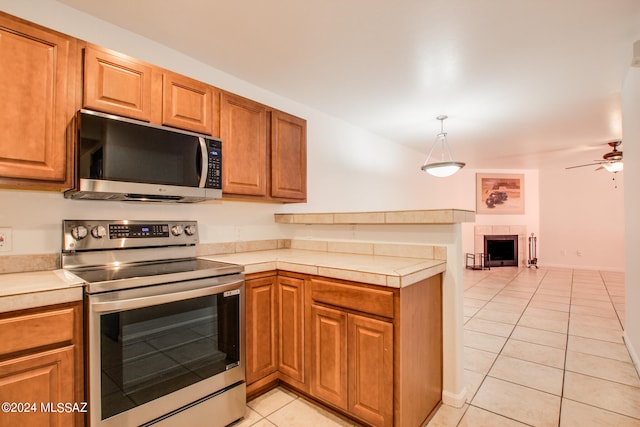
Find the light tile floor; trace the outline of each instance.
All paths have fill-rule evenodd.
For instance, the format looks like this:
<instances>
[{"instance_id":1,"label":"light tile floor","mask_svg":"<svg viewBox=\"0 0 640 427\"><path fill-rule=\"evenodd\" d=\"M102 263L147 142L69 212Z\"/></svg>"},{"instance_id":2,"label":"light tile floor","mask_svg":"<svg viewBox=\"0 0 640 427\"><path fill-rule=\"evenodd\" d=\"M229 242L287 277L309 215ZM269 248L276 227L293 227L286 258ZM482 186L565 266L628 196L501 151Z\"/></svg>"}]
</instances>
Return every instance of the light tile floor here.
<instances>
[{"instance_id":1,"label":"light tile floor","mask_svg":"<svg viewBox=\"0 0 640 427\"><path fill-rule=\"evenodd\" d=\"M622 339L622 325L624 321L624 275L620 273L579 270L495 268L482 271L464 270L464 359L465 379L468 392L466 404L460 409L442 405L427 427L569 426L640 426L640 380ZM233 427L258 426L294 427L299 426L350 426L354 424L337 417L280 387L248 403L247 417Z\"/></svg>"}]
</instances>

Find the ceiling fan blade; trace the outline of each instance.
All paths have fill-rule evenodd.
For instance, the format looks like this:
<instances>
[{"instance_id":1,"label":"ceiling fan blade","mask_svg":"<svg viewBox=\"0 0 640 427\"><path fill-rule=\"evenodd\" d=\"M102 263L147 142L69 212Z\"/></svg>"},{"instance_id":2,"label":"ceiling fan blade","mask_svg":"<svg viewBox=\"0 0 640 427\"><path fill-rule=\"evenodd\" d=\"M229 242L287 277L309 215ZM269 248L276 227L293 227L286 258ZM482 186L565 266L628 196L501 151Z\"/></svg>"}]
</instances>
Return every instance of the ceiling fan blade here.
<instances>
[{"instance_id":1,"label":"ceiling fan blade","mask_svg":"<svg viewBox=\"0 0 640 427\"><path fill-rule=\"evenodd\" d=\"M590 166L599 165L600 163L599 161L598 163L593 163L580 165L568 167L564 168L566 169L571 169L583 167Z\"/></svg>"},{"instance_id":2,"label":"ceiling fan blade","mask_svg":"<svg viewBox=\"0 0 640 427\"><path fill-rule=\"evenodd\" d=\"M605 169L603 166L600 166L593 171L597 171Z\"/></svg>"}]
</instances>

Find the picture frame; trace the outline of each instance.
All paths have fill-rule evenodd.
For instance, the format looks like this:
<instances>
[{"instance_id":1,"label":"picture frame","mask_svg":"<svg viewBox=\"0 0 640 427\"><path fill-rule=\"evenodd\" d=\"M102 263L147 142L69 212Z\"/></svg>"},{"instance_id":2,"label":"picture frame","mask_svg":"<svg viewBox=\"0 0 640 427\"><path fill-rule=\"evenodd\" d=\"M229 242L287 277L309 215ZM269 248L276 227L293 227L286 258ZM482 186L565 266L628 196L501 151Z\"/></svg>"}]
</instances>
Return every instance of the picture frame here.
<instances>
[{"instance_id":1,"label":"picture frame","mask_svg":"<svg viewBox=\"0 0 640 427\"><path fill-rule=\"evenodd\" d=\"M476 173L476 214L507 214L516 215L525 213L524 192L524 174Z\"/></svg>"}]
</instances>

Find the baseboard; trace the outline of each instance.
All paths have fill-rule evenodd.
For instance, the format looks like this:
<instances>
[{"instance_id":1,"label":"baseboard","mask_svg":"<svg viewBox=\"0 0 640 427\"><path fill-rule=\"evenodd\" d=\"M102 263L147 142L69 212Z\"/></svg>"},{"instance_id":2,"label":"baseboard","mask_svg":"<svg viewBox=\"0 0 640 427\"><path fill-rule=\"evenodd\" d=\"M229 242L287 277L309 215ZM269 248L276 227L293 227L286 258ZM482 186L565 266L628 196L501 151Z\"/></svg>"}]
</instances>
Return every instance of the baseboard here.
<instances>
[{"instance_id":1,"label":"baseboard","mask_svg":"<svg viewBox=\"0 0 640 427\"><path fill-rule=\"evenodd\" d=\"M607 266L589 266L579 265L544 263L542 262L538 264L538 266L544 268L570 269L579 270L605 271L608 272L618 272L625 273L625 268L619 268Z\"/></svg>"},{"instance_id":2,"label":"baseboard","mask_svg":"<svg viewBox=\"0 0 640 427\"><path fill-rule=\"evenodd\" d=\"M628 332L624 331L623 336L624 341L627 348L629 352L630 356L638 374L639 376L640 374L640 359L638 356L638 354L632 344L630 339L628 338L627 333Z\"/></svg>"},{"instance_id":3,"label":"baseboard","mask_svg":"<svg viewBox=\"0 0 640 427\"><path fill-rule=\"evenodd\" d=\"M456 394L443 390L442 395L442 400L443 404L457 408L461 408L466 402L467 391L466 387L462 387L462 391Z\"/></svg>"}]
</instances>

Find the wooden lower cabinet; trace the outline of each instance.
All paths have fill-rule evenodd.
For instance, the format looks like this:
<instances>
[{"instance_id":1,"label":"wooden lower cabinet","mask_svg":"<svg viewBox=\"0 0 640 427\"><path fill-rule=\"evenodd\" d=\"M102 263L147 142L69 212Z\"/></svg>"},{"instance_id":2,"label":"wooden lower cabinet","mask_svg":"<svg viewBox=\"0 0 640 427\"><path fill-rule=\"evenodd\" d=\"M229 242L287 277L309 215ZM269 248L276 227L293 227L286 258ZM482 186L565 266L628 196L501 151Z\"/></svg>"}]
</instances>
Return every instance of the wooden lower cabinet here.
<instances>
[{"instance_id":1,"label":"wooden lower cabinet","mask_svg":"<svg viewBox=\"0 0 640 427\"><path fill-rule=\"evenodd\" d=\"M299 278L278 275L278 340L279 344L278 369L283 375L282 380L297 386L305 386L305 352L304 343L305 327L304 315L305 311L304 302L304 280Z\"/></svg>"},{"instance_id":2,"label":"wooden lower cabinet","mask_svg":"<svg viewBox=\"0 0 640 427\"><path fill-rule=\"evenodd\" d=\"M85 401L83 385L82 340L82 304L74 303L0 314L0 402L9 402L15 411L0 411L0 426L84 426L84 414L81 410ZM61 411L59 404L63 405Z\"/></svg>"},{"instance_id":3,"label":"wooden lower cabinet","mask_svg":"<svg viewBox=\"0 0 640 427\"><path fill-rule=\"evenodd\" d=\"M277 308L276 299L277 275L248 279L245 286L246 302L246 382L250 384L277 371L278 366L276 326L277 322Z\"/></svg>"},{"instance_id":4,"label":"wooden lower cabinet","mask_svg":"<svg viewBox=\"0 0 640 427\"><path fill-rule=\"evenodd\" d=\"M259 307L248 301L247 322L248 332L247 355L248 361L256 359L256 351L269 360L272 346L277 345L277 366L270 365L270 373L262 377L247 363L248 394L252 397L281 383L365 425L385 427L412 427L423 425L441 401L442 387L442 304L441 274L400 289L389 288L286 272L271 272L269 290ZM247 282L247 301L255 300L259 279L249 275ZM273 319L263 314L275 309L277 320L264 320L263 332L257 333L255 318ZM271 295L274 285L278 296L274 302ZM273 278L277 274L276 286Z\"/></svg>"},{"instance_id":5,"label":"wooden lower cabinet","mask_svg":"<svg viewBox=\"0 0 640 427\"><path fill-rule=\"evenodd\" d=\"M32 426L62 426L74 425L74 413L56 413L45 409L42 405L76 402L74 391L74 350L72 346L65 348L50 350L0 362L0 400L19 405L14 408L15 412L5 412L4 408L0 415L0 425L9 426L27 425Z\"/></svg>"},{"instance_id":6,"label":"wooden lower cabinet","mask_svg":"<svg viewBox=\"0 0 640 427\"><path fill-rule=\"evenodd\" d=\"M347 351L347 314L339 310L315 305L311 305L311 362L310 391L311 395L344 410L348 409Z\"/></svg>"},{"instance_id":7,"label":"wooden lower cabinet","mask_svg":"<svg viewBox=\"0 0 640 427\"><path fill-rule=\"evenodd\" d=\"M348 360L348 381L349 413L376 426L393 426L393 327L392 323L357 315L348 314L348 338L347 342Z\"/></svg>"},{"instance_id":8,"label":"wooden lower cabinet","mask_svg":"<svg viewBox=\"0 0 640 427\"><path fill-rule=\"evenodd\" d=\"M305 334L305 282L303 278L272 273L249 275L246 281L246 376L248 394L252 395L275 380L280 380L300 390L307 391Z\"/></svg>"},{"instance_id":9,"label":"wooden lower cabinet","mask_svg":"<svg viewBox=\"0 0 640 427\"><path fill-rule=\"evenodd\" d=\"M383 321L313 304L311 308L311 364L312 368L310 389L311 395L332 405L375 426L393 426L393 324L389 321Z\"/></svg>"}]
</instances>

